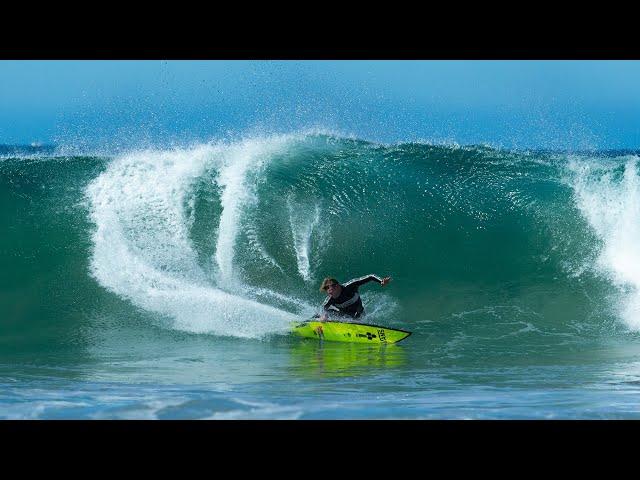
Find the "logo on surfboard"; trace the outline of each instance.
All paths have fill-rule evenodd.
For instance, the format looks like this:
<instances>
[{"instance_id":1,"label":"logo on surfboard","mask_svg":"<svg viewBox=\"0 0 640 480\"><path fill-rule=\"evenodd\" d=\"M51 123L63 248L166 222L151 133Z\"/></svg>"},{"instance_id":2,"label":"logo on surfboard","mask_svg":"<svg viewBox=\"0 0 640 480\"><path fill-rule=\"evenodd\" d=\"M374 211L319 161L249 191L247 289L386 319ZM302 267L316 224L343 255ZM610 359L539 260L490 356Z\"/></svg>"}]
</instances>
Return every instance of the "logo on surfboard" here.
<instances>
[{"instance_id":1,"label":"logo on surfboard","mask_svg":"<svg viewBox=\"0 0 640 480\"><path fill-rule=\"evenodd\" d=\"M355 335L358 337L363 338L367 338L368 340L372 340L373 338L377 338L376 335L369 332L365 333L367 334L361 334L359 333Z\"/></svg>"}]
</instances>

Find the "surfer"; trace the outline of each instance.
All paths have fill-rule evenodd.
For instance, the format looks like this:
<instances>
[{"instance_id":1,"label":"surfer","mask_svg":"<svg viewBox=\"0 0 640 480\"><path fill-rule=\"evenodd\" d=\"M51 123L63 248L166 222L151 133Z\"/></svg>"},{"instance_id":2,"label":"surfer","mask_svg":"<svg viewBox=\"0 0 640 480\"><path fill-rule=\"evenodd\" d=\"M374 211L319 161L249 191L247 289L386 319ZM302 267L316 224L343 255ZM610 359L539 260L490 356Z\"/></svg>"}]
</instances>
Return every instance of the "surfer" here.
<instances>
[{"instance_id":1,"label":"surfer","mask_svg":"<svg viewBox=\"0 0 640 480\"><path fill-rule=\"evenodd\" d=\"M333 316L357 318L363 315L364 309L358 290L360 286L372 281L377 281L383 287L391 281L391 277L380 278L375 275L371 274L359 278L353 279L341 285L335 278L329 277L325 278L321 284L320 291L325 291L328 295L323 304L323 313L320 317L320 321L327 321L329 313Z\"/></svg>"}]
</instances>

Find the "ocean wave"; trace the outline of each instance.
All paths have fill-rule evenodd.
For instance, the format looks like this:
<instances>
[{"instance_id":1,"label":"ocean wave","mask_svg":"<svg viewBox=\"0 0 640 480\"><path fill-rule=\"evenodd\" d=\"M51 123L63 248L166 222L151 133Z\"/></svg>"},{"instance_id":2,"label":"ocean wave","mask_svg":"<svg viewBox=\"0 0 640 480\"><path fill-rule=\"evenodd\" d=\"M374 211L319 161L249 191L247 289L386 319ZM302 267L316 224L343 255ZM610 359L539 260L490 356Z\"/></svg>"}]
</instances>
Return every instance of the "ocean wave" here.
<instances>
[{"instance_id":1,"label":"ocean wave","mask_svg":"<svg viewBox=\"0 0 640 480\"><path fill-rule=\"evenodd\" d=\"M73 209L74 225L89 224L74 251L86 256L87 270L100 287L156 317L171 329L255 339L287 331L290 322L316 313L323 298L317 291L322 278L331 274L344 281L370 272L394 276L394 282L382 292L374 285L362 287L369 320L409 328L455 323L457 313L508 305L517 334L510 327L502 337L551 331L568 332L603 331L611 326L592 312L617 316L626 328L637 329L640 277L635 268L640 231L637 157L631 154L569 154L565 152L517 152L486 146L439 145L422 142L383 144L319 131L257 137L172 148L133 150L104 159L89 157L63 162L25 162L26 157L0 162L4 204L38 207L56 201L58 216L70 205L83 205ZM37 228L54 237L69 225L41 212L16 213L16 221L31 213L41 220Z\"/></svg>"}]
</instances>

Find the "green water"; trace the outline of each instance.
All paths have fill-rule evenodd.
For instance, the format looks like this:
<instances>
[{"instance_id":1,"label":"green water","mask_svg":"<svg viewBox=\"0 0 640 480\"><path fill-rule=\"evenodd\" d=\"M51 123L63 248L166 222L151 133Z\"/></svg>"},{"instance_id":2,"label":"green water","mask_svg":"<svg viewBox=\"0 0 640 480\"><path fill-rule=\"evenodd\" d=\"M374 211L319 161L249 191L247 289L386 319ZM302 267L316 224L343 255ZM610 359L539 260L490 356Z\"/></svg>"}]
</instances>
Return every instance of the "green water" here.
<instances>
[{"instance_id":1,"label":"green water","mask_svg":"<svg viewBox=\"0 0 640 480\"><path fill-rule=\"evenodd\" d=\"M8 154L0 162L0 219L5 227L0 239L0 384L0 418L637 418L639 354L635 304L640 277L634 267L640 230L636 234L637 157L628 152L573 155L557 152L509 152L480 147L463 148L414 144L383 145L323 135L290 135L172 150L132 152L112 157ZM393 282L383 289L373 283L361 288L368 321L413 331L405 343L392 348L320 343L288 337L289 321L312 316L324 299L317 286L329 274L343 281L369 273L393 276Z\"/></svg>"}]
</instances>

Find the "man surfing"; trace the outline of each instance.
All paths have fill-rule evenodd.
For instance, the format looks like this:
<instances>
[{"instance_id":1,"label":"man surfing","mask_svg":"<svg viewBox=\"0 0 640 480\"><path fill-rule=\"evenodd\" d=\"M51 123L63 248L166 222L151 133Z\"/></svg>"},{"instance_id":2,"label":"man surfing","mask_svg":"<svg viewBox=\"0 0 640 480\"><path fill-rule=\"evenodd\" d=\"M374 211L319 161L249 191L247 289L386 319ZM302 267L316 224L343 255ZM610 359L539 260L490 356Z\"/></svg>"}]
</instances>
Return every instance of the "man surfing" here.
<instances>
[{"instance_id":1,"label":"man surfing","mask_svg":"<svg viewBox=\"0 0 640 480\"><path fill-rule=\"evenodd\" d=\"M380 278L375 275L372 274L351 280L341 285L335 278L329 277L325 278L321 284L320 291L325 291L328 295L323 304L324 313L320 317L320 321L326 321L329 315L341 317L348 317L355 319L363 315L364 309L358 290L360 286L372 281L377 281L381 286L385 286L391 281L391 277Z\"/></svg>"}]
</instances>

